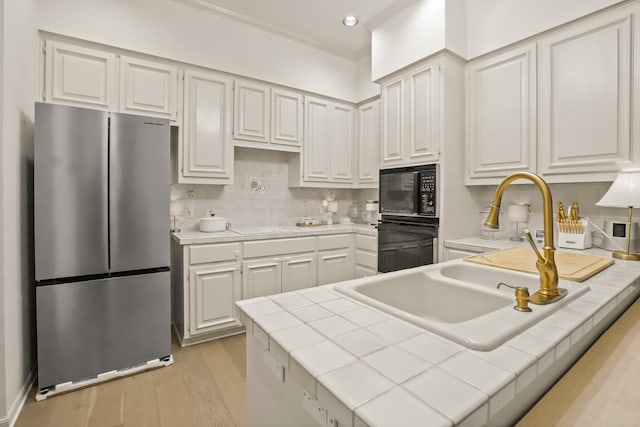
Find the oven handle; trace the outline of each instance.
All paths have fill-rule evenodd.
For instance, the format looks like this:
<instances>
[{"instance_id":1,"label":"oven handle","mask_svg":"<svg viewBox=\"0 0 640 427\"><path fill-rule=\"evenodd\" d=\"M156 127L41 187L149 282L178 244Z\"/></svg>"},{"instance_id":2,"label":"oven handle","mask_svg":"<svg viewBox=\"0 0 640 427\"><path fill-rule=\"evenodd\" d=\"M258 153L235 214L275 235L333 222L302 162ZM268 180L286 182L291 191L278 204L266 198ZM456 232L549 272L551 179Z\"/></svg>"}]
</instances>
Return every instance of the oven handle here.
<instances>
[{"instance_id":1,"label":"oven handle","mask_svg":"<svg viewBox=\"0 0 640 427\"><path fill-rule=\"evenodd\" d=\"M414 222L404 221L392 221L386 220L388 221L383 221L379 222L379 226L381 224L391 224L406 225L429 228L435 231L437 231L438 227L430 224L423 224Z\"/></svg>"},{"instance_id":2,"label":"oven handle","mask_svg":"<svg viewBox=\"0 0 640 427\"><path fill-rule=\"evenodd\" d=\"M436 237L434 238L433 239L433 264L437 264L439 262L438 257L438 238Z\"/></svg>"}]
</instances>

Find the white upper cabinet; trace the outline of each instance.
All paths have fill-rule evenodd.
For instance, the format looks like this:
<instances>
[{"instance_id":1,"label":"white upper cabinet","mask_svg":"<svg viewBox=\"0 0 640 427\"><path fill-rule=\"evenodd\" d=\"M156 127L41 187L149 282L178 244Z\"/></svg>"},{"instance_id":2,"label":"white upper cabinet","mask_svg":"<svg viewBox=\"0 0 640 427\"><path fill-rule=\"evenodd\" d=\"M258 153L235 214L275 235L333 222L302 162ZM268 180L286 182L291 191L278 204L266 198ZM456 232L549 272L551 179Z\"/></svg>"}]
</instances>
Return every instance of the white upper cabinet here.
<instances>
[{"instance_id":1,"label":"white upper cabinet","mask_svg":"<svg viewBox=\"0 0 640 427\"><path fill-rule=\"evenodd\" d=\"M634 144L632 130L634 119L631 112L638 107L637 83L640 76L638 69L640 32L636 29L634 37L632 21L637 18L638 4L631 7L607 13L573 25L542 39L539 44L540 54L539 98L539 171L552 182L555 175L559 181L566 181L568 174L577 173L569 178L574 181L606 179L615 177L615 172L638 162L640 139L636 135ZM635 80L636 84L635 97L632 84Z\"/></svg>"},{"instance_id":2,"label":"white upper cabinet","mask_svg":"<svg viewBox=\"0 0 640 427\"><path fill-rule=\"evenodd\" d=\"M268 143L270 139L270 89L268 86L257 84L242 80L235 80L234 85L234 139L247 140Z\"/></svg>"},{"instance_id":3,"label":"white upper cabinet","mask_svg":"<svg viewBox=\"0 0 640 427\"><path fill-rule=\"evenodd\" d=\"M531 43L508 52L466 64L466 136L467 184L477 181L483 182L492 178L500 178L517 171L536 171L536 46Z\"/></svg>"},{"instance_id":4,"label":"white upper cabinet","mask_svg":"<svg viewBox=\"0 0 640 427\"><path fill-rule=\"evenodd\" d=\"M46 40L45 45L45 77L43 93L43 98L45 102L62 104L104 110L115 110L117 106L116 54L108 52L51 40Z\"/></svg>"},{"instance_id":5,"label":"white upper cabinet","mask_svg":"<svg viewBox=\"0 0 640 427\"><path fill-rule=\"evenodd\" d=\"M357 181L360 187L376 187L378 182L379 159L380 131L380 100L375 100L359 106L358 109L358 125L357 152Z\"/></svg>"},{"instance_id":6,"label":"white upper cabinet","mask_svg":"<svg viewBox=\"0 0 640 427\"><path fill-rule=\"evenodd\" d=\"M330 104L330 148L330 168L331 181L336 182L343 182L351 185L354 181L354 141L355 131L354 110L353 106L345 104L340 104L334 102Z\"/></svg>"},{"instance_id":7,"label":"white upper cabinet","mask_svg":"<svg viewBox=\"0 0 640 427\"><path fill-rule=\"evenodd\" d=\"M236 79L234 85L234 136L236 146L270 149L285 151L299 151L302 143L303 115L303 108L302 95L297 93L246 80Z\"/></svg>"},{"instance_id":8,"label":"white upper cabinet","mask_svg":"<svg viewBox=\"0 0 640 427\"><path fill-rule=\"evenodd\" d=\"M640 107L640 85L633 83L640 81L640 31L632 25L639 15L640 6L636 3L599 14L544 34L537 39L470 62L467 66L466 105L466 184L495 184L511 173L523 170L535 171L549 182L584 182L613 180L619 170L640 167L640 115L632 113Z\"/></svg>"},{"instance_id":9,"label":"white upper cabinet","mask_svg":"<svg viewBox=\"0 0 640 427\"><path fill-rule=\"evenodd\" d=\"M120 56L120 112L166 118L176 122L178 115L177 107L178 89L178 70L176 66L127 56Z\"/></svg>"},{"instance_id":10,"label":"white upper cabinet","mask_svg":"<svg viewBox=\"0 0 640 427\"><path fill-rule=\"evenodd\" d=\"M343 186L348 188L353 186L354 180L354 110L353 106L313 97L305 97L305 135L304 148L302 153L304 165L302 176L303 185L313 186L313 183L328 183L333 188Z\"/></svg>"},{"instance_id":11,"label":"white upper cabinet","mask_svg":"<svg viewBox=\"0 0 640 427\"><path fill-rule=\"evenodd\" d=\"M233 143L231 133L232 95L232 79L223 74L192 69L187 69L185 73L184 90L184 125L181 155L179 162L181 170L178 181L182 183L225 184L233 184Z\"/></svg>"},{"instance_id":12,"label":"white upper cabinet","mask_svg":"<svg viewBox=\"0 0 640 427\"><path fill-rule=\"evenodd\" d=\"M325 100L308 97L305 100L305 116L306 122L305 131L306 135L305 139L303 155L304 161L304 174L303 178L310 181L329 181L330 177L330 163L331 159L330 148L330 125L331 103Z\"/></svg>"},{"instance_id":13,"label":"white upper cabinet","mask_svg":"<svg viewBox=\"0 0 640 427\"><path fill-rule=\"evenodd\" d=\"M175 122L178 118L178 66L132 56L120 55L112 51L96 49L82 45L76 45L55 40L45 40L45 76L43 98L45 102L70 105L88 108L165 118Z\"/></svg>"},{"instance_id":14,"label":"white upper cabinet","mask_svg":"<svg viewBox=\"0 0 640 427\"><path fill-rule=\"evenodd\" d=\"M380 167L391 167L422 164L439 160L440 132L440 97L439 93L440 81L439 66L437 62L430 62L395 75L381 84L382 118L381 153Z\"/></svg>"},{"instance_id":15,"label":"white upper cabinet","mask_svg":"<svg viewBox=\"0 0 640 427\"><path fill-rule=\"evenodd\" d=\"M303 96L298 93L277 88L271 88L271 143L277 145L282 149L283 145L299 151L303 140Z\"/></svg>"}]
</instances>

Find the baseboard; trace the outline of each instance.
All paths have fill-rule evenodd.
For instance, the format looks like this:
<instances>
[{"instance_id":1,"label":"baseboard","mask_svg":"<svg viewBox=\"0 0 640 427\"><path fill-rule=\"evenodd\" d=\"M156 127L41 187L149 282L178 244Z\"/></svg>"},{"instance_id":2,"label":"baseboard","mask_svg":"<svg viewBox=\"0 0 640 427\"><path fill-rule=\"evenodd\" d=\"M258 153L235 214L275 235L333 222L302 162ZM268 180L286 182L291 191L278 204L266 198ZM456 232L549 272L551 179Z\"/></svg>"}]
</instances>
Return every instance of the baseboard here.
<instances>
[{"instance_id":1,"label":"baseboard","mask_svg":"<svg viewBox=\"0 0 640 427\"><path fill-rule=\"evenodd\" d=\"M7 417L0 419L0 427L12 427L14 426L30 392L32 387L35 385L35 368L30 373L22 387L18 395L11 406L7 415Z\"/></svg>"}]
</instances>

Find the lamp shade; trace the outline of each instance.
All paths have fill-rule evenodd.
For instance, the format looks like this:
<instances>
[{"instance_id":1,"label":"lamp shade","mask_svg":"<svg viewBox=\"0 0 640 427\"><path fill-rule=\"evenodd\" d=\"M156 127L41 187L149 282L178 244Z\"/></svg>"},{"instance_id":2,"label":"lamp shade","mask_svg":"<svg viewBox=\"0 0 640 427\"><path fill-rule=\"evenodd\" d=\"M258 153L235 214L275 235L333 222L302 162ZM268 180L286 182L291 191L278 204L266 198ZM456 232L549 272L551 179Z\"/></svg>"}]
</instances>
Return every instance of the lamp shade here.
<instances>
[{"instance_id":1,"label":"lamp shade","mask_svg":"<svg viewBox=\"0 0 640 427\"><path fill-rule=\"evenodd\" d=\"M597 206L612 207L636 207L640 206L640 172L621 172L616 178L609 189L601 199L596 204Z\"/></svg>"}]
</instances>

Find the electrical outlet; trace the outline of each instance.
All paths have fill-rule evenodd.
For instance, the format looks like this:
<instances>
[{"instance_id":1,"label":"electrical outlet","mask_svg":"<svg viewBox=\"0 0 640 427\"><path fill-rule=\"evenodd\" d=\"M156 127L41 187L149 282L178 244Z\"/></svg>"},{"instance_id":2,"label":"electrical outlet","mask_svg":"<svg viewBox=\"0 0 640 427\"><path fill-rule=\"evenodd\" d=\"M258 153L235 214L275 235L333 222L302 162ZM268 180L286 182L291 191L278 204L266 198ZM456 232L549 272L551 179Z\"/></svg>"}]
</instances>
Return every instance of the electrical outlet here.
<instances>
[{"instance_id":1,"label":"electrical outlet","mask_svg":"<svg viewBox=\"0 0 640 427\"><path fill-rule=\"evenodd\" d=\"M310 393L303 389L303 407L313 418L317 422L323 427L327 426L327 412L325 408L321 407L317 399L313 397Z\"/></svg>"}]
</instances>

